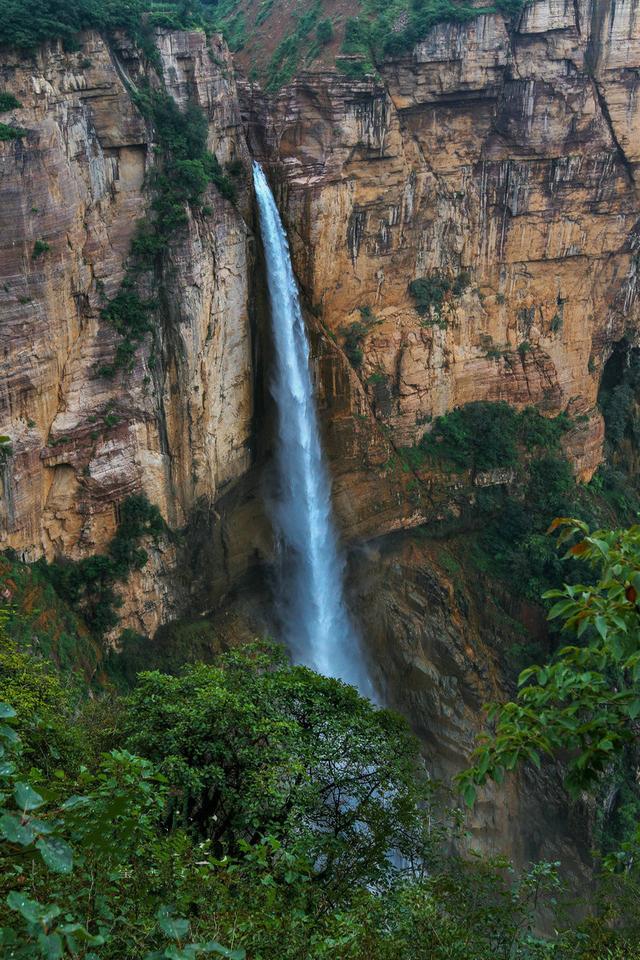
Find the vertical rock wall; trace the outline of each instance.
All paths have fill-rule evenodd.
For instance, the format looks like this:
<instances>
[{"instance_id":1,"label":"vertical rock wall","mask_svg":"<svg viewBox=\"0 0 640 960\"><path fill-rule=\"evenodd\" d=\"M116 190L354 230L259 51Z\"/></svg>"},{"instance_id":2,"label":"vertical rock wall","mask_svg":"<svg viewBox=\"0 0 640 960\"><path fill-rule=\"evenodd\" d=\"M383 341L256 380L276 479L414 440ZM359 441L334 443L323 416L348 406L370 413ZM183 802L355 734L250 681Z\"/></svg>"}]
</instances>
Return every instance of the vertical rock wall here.
<instances>
[{"instance_id":1,"label":"vertical rock wall","mask_svg":"<svg viewBox=\"0 0 640 960\"><path fill-rule=\"evenodd\" d=\"M473 400L505 400L517 406L535 404L550 415L565 410L584 419L569 441L578 476L589 478L601 458L602 424L595 403L602 366L617 339L637 336L638 161L640 110L638 99L640 8L636 0L623 3L533 0L514 24L497 15L482 15L467 24L440 24L407 57L379 64L379 80L355 80L323 72L303 74L274 98L264 99L254 86L242 86L243 108L255 148L272 166L291 235L297 271L309 298L333 334L362 319L362 308L374 315L363 342L364 359L357 372L370 403L396 445L415 443L431 417ZM408 289L412 280L443 276L462 289L447 294L441 317L421 316Z\"/></svg>"},{"instance_id":2,"label":"vertical rock wall","mask_svg":"<svg viewBox=\"0 0 640 960\"><path fill-rule=\"evenodd\" d=\"M206 214L191 215L187 227L165 253L163 268L148 292L159 300L155 335L137 351L133 370L108 379L97 370L112 359L118 337L99 315L106 301L115 295L124 275L132 237L150 202L145 180L153 161L152 132L135 106L133 95L146 69L125 39L109 45L98 34L87 34L76 53L67 53L55 42L31 57L4 55L0 69L0 86L18 98L22 106L1 119L26 129L26 137L0 143L0 431L11 438L12 454L4 465L0 521L0 547L12 546L26 559L61 554L77 558L101 550L115 531L118 503L129 494L143 489L173 527L181 526L199 497L214 501L222 489L245 473L251 462L253 363L249 310L253 255L248 186L244 186L235 205L209 188ZM202 33L162 33L157 37L165 85L178 102L194 101L206 111L210 126L210 147L222 162L248 159L239 120L231 60L219 37L208 42ZM149 633L172 613L172 588L165 575L173 562L171 550L164 557L156 553L143 573L128 586L127 614ZM34 257L35 242L48 245L43 253Z\"/></svg>"}]
</instances>

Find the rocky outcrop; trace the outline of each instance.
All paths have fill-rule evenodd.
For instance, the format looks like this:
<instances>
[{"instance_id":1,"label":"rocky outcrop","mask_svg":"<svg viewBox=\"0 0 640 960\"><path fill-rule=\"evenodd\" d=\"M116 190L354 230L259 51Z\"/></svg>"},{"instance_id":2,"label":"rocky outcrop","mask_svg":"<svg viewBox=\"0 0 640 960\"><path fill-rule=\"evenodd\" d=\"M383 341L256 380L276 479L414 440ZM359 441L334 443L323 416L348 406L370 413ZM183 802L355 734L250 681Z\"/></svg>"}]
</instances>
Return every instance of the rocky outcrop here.
<instances>
[{"instance_id":1,"label":"rocky outcrop","mask_svg":"<svg viewBox=\"0 0 640 960\"><path fill-rule=\"evenodd\" d=\"M108 379L98 369L112 358L118 336L99 316L106 301L116 294L125 272L132 237L150 202L145 179L153 160L152 132L135 106L134 95L146 68L125 38L111 46L97 34L87 34L77 53L68 53L56 42L29 58L8 55L2 58L2 89L14 94L22 106L4 118L27 130L26 137L0 143L0 299L2 346L0 386L0 432L11 436L12 455L5 467L0 516L0 545L15 547L24 558L85 555L102 549L116 526L118 502L142 488L174 529L181 526L200 497L210 501L248 469L252 459L253 362L250 309L253 244L247 183L234 206L210 187L206 214L191 215L186 229L166 250L162 271L149 285L159 304L155 334L137 351L133 369ZM209 120L210 146L221 162L248 159L239 119L230 57L219 37L208 42L202 33L162 33L157 38L166 89L182 104L188 98L203 107ZM175 594L165 576L176 558L167 547L129 587L125 610L146 633L175 613Z\"/></svg>"},{"instance_id":2,"label":"rocky outcrop","mask_svg":"<svg viewBox=\"0 0 640 960\"><path fill-rule=\"evenodd\" d=\"M562 410L587 416L590 425L569 441L579 477L589 478L601 458L602 426L595 404L600 374L613 343L625 335L635 337L638 315L636 288L639 201L637 176L638 124L637 76L640 58L637 0L619 4L533 0L513 24L497 14L484 14L466 24L440 24L407 57L379 64L379 78L356 81L332 72L304 73L273 99L265 99L254 86L242 86L243 107L254 149L271 165L290 232L298 273L325 326L337 336L347 326L361 321L363 309L375 315L363 339L364 359L357 372L378 417L397 446L416 442L431 417L475 399L504 400L518 406L533 404L552 415ZM418 313L408 285L417 278L458 280L459 293L446 295L444 315Z\"/></svg>"}]
</instances>

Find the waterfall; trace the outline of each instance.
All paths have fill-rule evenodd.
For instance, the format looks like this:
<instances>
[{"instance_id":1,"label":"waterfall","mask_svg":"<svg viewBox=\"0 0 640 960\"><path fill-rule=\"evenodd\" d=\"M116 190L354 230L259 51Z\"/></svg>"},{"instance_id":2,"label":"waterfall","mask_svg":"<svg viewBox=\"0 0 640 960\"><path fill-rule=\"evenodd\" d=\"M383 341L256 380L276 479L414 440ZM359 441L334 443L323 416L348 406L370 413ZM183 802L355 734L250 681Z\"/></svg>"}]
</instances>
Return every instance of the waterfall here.
<instances>
[{"instance_id":1,"label":"waterfall","mask_svg":"<svg viewBox=\"0 0 640 960\"><path fill-rule=\"evenodd\" d=\"M325 675L339 678L357 687L364 696L374 696L363 657L360 642L346 606L343 587L344 559L339 548L332 517L330 482L322 451L309 362L309 347L286 236L275 201L262 168L254 162L253 172L265 256L275 354L275 367L271 388L277 409L277 446L276 455L277 491L271 502L272 520L283 550L283 568L278 601L284 629L284 638L295 660Z\"/></svg>"}]
</instances>

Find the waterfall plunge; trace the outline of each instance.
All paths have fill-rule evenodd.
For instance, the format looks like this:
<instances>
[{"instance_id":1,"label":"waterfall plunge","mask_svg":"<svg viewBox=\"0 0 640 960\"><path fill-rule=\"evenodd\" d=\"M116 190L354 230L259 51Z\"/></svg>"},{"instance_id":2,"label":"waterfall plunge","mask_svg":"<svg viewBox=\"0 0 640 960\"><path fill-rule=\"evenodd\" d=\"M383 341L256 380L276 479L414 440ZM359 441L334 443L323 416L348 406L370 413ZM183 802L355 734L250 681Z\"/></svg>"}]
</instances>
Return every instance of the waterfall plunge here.
<instances>
[{"instance_id":1,"label":"waterfall plunge","mask_svg":"<svg viewBox=\"0 0 640 960\"><path fill-rule=\"evenodd\" d=\"M272 503L272 518L285 554L283 575L279 599L287 643L295 660L325 675L339 678L355 686L363 695L373 697L373 690L364 662L359 639L346 608L343 590L344 561L338 546L332 515L329 477L321 449L313 386L309 366L309 348L286 236L275 201L262 168L255 162L253 171L266 264L275 352L275 369L271 390L277 406L278 424L276 464L278 491Z\"/></svg>"}]
</instances>

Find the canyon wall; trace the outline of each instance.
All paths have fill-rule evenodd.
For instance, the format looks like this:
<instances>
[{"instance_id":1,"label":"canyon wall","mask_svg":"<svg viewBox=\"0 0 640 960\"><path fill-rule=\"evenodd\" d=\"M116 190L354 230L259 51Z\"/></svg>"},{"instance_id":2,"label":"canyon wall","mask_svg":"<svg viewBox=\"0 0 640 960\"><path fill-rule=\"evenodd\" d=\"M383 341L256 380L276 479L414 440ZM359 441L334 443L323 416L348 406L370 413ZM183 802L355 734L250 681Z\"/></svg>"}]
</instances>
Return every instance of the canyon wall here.
<instances>
[{"instance_id":1,"label":"canyon wall","mask_svg":"<svg viewBox=\"0 0 640 960\"><path fill-rule=\"evenodd\" d=\"M206 110L210 146L222 163L240 160L245 173L235 204L210 187L205 207L165 249L161 270L147 285L159 302L155 335L137 350L133 369L109 379L98 368L112 359L118 337L100 313L121 284L137 223L149 208L148 174L154 158L153 132L134 104L148 67L129 42L87 34L74 54L53 42L31 58L2 54L1 85L22 103L1 119L27 129L26 137L0 143L0 432L11 438L11 453L1 455L0 548L13 547L24 558L83 557L105 548L117 524L119 502L142 489L182 538L164 538L124 590L123 623L148 635L175 617L209 612L223 641L251 635L255 622L269 622L268 567L273 558L262 503L270 466L269 342L249 171L250 152L263 161L274 183L288 230L312 338L313 366L340 527L350 548L349 588L388 700L404 712L422 738L434 773L448 776L463 765L482 722L481 704L503 691L502 653L512 640L515 620L540 615L513 605L513 619L500 621L481 584L461 583L440 547L419 536L419 528L449 507L447 487L416 498L414 475L390 467L397 449L417 442L432 417L472 400L504 400L552 415L567 410L576 420L565 442L578 478L589 479L602 457L603 423L595 402L604 365L616 342L637 343L637 294L640 32L637 3L535 0L514 23L487 13L465 24L439 25L406 57L380 64L376 78L354 79L326 69L302 74L273 98L234 76L232 60L219 37L162 31L156 36L166 87L181 105L191 99ZM475 829L487 849L509 849L517 859L564 856L579 876L586 858L553 777L490 795L476 812ZM441 290L443 304L420 311L409 284L421 279ZM355 327L362 356L349 361L348 336ZM254 573L247 595L235 595L247 570Z\"/></svg>"},{"instance_id":2,"label":"canyon wall","mask_svg":"<svg viewBox=\"0 0 640 960\"><path fill-rule=\"evenodd\" d=\"M193 213L180 237L166 248L161 271L146 284L160 303L154 337L137 350L132 370L106 377L99 370L113 358L119 336L100 314L117 292L125 274L132 238L150 203L146 180L154 155L153 133L135 105L136 86L145 80L145 65L125 37L110 44L96 34L87 34L75 53L54 42L32 57L4 54L0 70L2 87L22 104L2 119L26 130L25 137L0 143L0 302L2 349L0 380L0 432L11 438L11 452L1 467L0 546L15 548L24 559L85 556L103 549L116 528L118 502L142 488L174 529L182 526L200 497L212 501L252 463L253 355L250 313L252 263L255 259L250 197L246 182L235 205L209 188L206 215ZM157 37L166 88L180 105L189 99L204 108L209 122L209 145L221 162L249 159L241 130L230 55L219 37L209 43L201 33L162 33ZM147 634L175 614L176 593L170 577L176 550L166 544L126 588L125 618Z\"/></svg>"},{"instance_id":3,"label":"canyon wall","mask_svg":"<svg viewBox=\"0 0 640 960\"><path fill-rule=\"evenodd\" d=\"M497 15L482 15L467 24L441 24L405 58L380 63L378 79L355 80L335 72L304 73L271 100L249 85L242 86L243 107L254 151L271 166L290 233L298 274L326 329L337 335L354 322L367 326L358 374L376 415L396 445L414 444L431 418L470 400L505 400L517 406L532 404L550 415L566 410L582 422L567 442L579 477L589 479L601 457L603 430L595 404L602 368L616 340L636 337L638 313L637 290L640 24L638 2L590 4L581 0L536 0L512 23ZM412 280L448 279L444 308L438 316L421 316L408 289Z\"/></svg>"}]
</instances>

